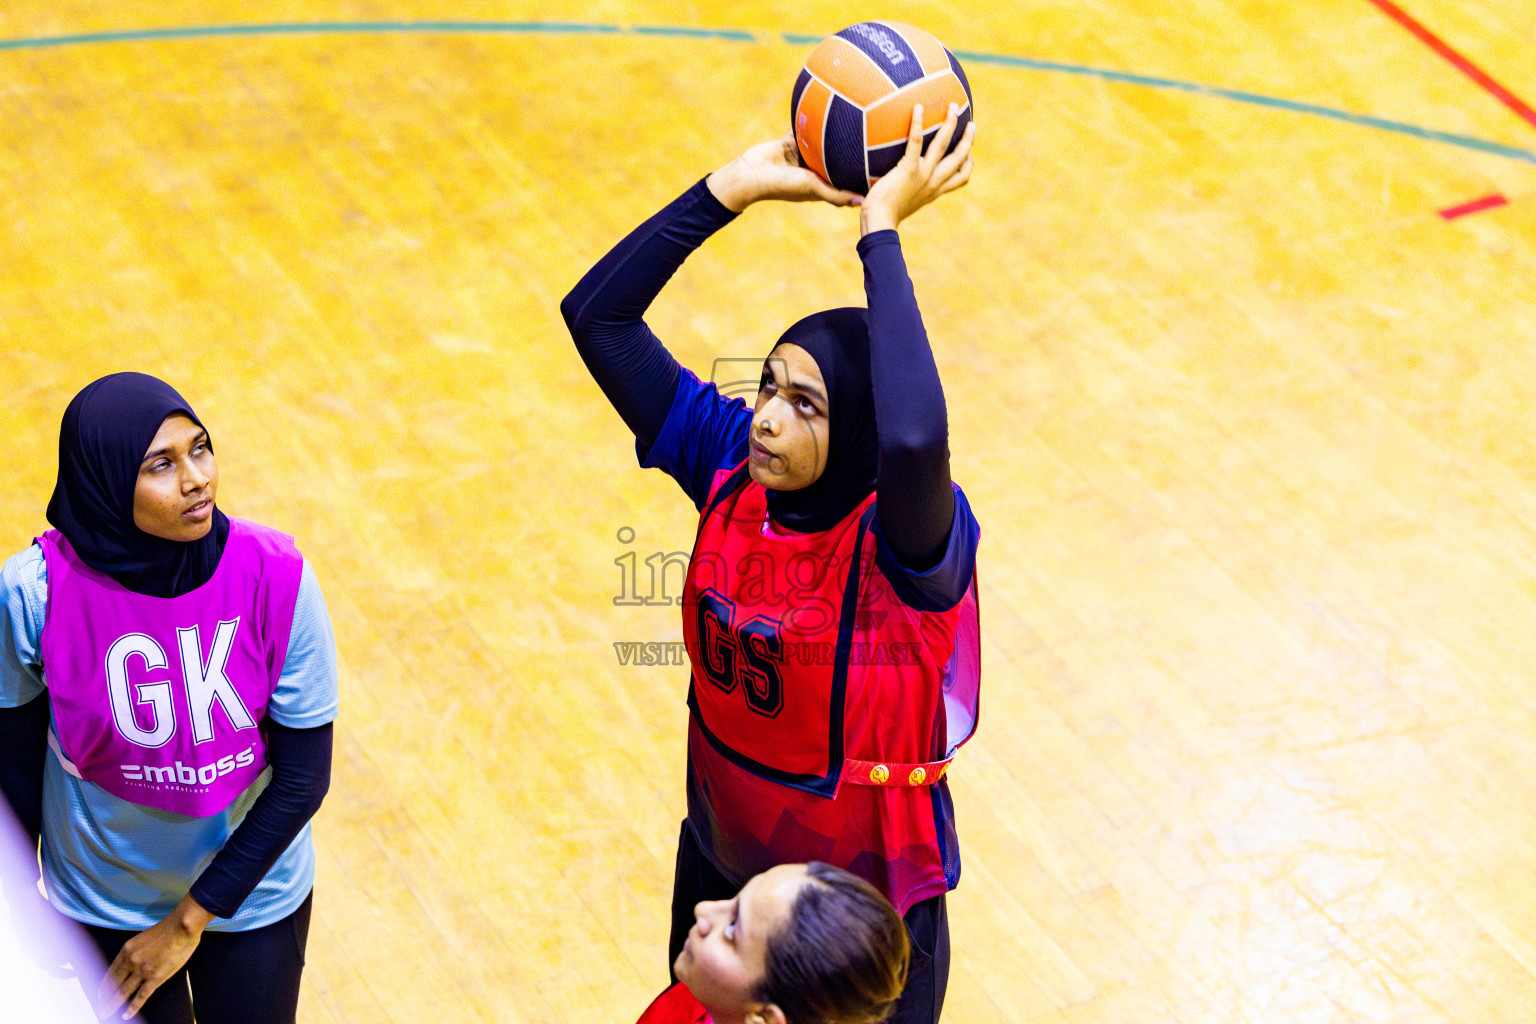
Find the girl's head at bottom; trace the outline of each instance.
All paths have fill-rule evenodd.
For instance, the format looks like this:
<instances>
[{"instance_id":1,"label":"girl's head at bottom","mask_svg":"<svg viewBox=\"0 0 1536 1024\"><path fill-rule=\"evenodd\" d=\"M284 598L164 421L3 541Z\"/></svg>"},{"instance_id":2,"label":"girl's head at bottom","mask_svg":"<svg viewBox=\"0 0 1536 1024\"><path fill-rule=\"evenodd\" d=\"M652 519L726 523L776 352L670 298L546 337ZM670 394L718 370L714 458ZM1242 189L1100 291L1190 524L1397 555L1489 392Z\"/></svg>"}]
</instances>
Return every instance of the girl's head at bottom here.
<instances>
[{"instance_id":1,"label":"girl's head at bottom","mask_svg":"<svg viewBox=\"0 0 1536 1024\"><path fill-rule=\"evenodd\" d=\"M909 954L906 926L885 897L859 877L824 863L779 865L750 879L734 899L699 903L695 909L696 922L673 969L717 1024L873 1024L887 1016L905 984Z\"/></svg>"}]
</instances>

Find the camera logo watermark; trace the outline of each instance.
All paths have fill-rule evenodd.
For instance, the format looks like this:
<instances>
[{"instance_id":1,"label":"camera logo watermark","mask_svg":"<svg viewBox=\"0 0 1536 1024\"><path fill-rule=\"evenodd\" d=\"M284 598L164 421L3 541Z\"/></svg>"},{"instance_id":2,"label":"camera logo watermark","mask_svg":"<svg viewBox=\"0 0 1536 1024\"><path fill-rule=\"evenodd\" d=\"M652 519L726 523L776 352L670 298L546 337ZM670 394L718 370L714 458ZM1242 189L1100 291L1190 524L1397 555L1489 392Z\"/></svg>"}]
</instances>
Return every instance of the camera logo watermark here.
<instances>
[{"instance_id":1,"label":"camera logo watermark","mask_svg":"<svg viewBox=\"0 0 1536 1024\"><path fill-rule=\"evenodd\" d=\"M750 402L760 390L765 374L770 373L781 378L787 377L787 363L782 357L772 357L766 360L747 357L720 357L713 361L709 380L714 383L720 394L728 398L742 398Z\"/></svg>"}]
</instances>

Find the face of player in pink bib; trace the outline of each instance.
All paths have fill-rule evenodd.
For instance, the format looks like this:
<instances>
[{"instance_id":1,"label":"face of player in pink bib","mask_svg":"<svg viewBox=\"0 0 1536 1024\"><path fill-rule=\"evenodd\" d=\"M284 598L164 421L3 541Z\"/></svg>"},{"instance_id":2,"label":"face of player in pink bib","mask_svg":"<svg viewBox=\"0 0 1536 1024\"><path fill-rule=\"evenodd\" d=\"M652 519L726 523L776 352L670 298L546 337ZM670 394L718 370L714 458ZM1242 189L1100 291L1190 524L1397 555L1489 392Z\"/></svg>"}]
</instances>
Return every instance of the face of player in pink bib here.
<instances>
[{"instance_id":1,"label":"face of player in pink bib","mask_svg":"<svg viewBox=\"0 0 1536 1024\"><path fill-rule=\"evenodd\" d=\"M674 966L678 979L686 985L700 1004L707 1008L716 1024L741 1024L748 1021L783 1022L778 1007L756 1001L752 995L765 978L768 945L788 921L791 908L809 878L804 864L783 864L753 877L732 900L700 902L695 908L696 922Z\"/></svg>"},{"instance_id":2,"label":"face of player in pink bib","mask_svg":"<svg viewBox=\"0 0 1536 1024\"><path fill-rule=\"evenodd\" d=\"M777 346L764 364L764 379L756 400L749 440L749 473L755 482L774 491L800 490L814 483L826 468L829 451L829 406L825 381L815 359L799 345L788 343Z\"/></svg>"},{"instance_id":3,"label":"face of player in pink bib","mask_svg":"<svg viewBox=\"0 0 1536 1024\"><path fill-rule=\"evenodd\" d=\"M174 412L165 419L149 446L139 470L135 486L133 513L135 525L145 533L167 540L189 542L205 537L212 526L218 480L218 468L206 431L189 417Z\"/></svg>"}]
</instances>

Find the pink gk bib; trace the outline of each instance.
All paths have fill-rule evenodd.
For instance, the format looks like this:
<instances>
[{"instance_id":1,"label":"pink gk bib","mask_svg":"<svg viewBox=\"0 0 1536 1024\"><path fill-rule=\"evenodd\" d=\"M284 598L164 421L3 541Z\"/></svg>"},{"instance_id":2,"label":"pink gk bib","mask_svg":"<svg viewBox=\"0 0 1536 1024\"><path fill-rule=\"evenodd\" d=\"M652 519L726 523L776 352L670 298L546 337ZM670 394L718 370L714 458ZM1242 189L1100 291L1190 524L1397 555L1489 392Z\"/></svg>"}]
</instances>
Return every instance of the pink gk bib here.
<instances>
[{"instance_id":1,"label":"pink gk bib","mask_svg":"<svg viewBox=\"0 0 1536 1024\"><path fill-rule=\"evenodd\" d=\"M203 586L173 599L139 595L83 563L63 535L52 529L38 539L47 563L48 609L41 640L44 675L52 706L57 752L68 770L127 801L191 816L219 813L254 782L266 765L266 749L259 725L283 668L302 570L302 558L290 537L248 521L232 518L230 532L216 572Z\"/></svg>"}]
</instances>

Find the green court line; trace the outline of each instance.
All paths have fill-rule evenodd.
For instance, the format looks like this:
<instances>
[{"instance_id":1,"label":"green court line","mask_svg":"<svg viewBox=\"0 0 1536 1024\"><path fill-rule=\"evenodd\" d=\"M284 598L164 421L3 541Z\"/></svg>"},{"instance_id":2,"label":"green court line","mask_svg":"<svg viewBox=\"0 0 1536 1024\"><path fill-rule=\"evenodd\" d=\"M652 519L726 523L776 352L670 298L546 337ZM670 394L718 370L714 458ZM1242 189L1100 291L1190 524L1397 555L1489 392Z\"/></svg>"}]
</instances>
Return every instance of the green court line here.
<instances>
[{"instance_id":1,"label":"green court line","mask_svg":"<svg viewBox=\"0 0 1536 1024\"><path fill-rule=\"evenodd\" d=\"M1536 164L1536 153L1522 149L1472 137L1437 131L1410 124L1253 93L1124 72L1000 55L955 51L956 57L966 63L989 64L1095 77L1110 81L1210 96L1297 113L1312 115L1476 150Z\"/></svg>"},{"instance_id":2,"label":"green court line","mask_svg":"<svg viewBox=\"0 0 1536 1024\"><path fill-rule=\"evenodd\" d=\"M633 30L636 34L667 37L709 38L743 42L754 42L755 38L751 33L735 30L721 30L680 27L654 26L634 26Z\"/></svg>"},{"instance_id":3,"label":"green court line","mask_svg":"<svg viewBox=\"0 0 1536 1024\"><path fill-rule=\"evenodd\" d=\"M429 33L434 32L568 35L615 35L628 33L654 37L713 39L753 43L759 38L750 32L673 26L625 26L601 23L464 21L444 21L405 21L239 24L150 29L26 38L0 39L0 50L38 49L73 45L170 40L205 37L350 33ZM1208 96L1300 114L1321 117L1536 164L1536 152L1471 137L1276 97L1127 72L996 54L954 51L963 62L1093 77L1120 83ZM824 36L784 32L778 37L791 45L812 45Z\"/></svg>"},{"instance_id":4,"label":"green court line","mask_svg":"<svg viewBox=\"0 0 1536 1024\"><path fill-rule=\"evenodd\" d=\"M201 37L344 33L466 32L526 34L619 34L626 30L619 25L567 22L380 21L376 22L336 22L240 24L181 27L0 40L0 50L41 48L84 44L152 41Z\"/></svg>"}]
</instances>

